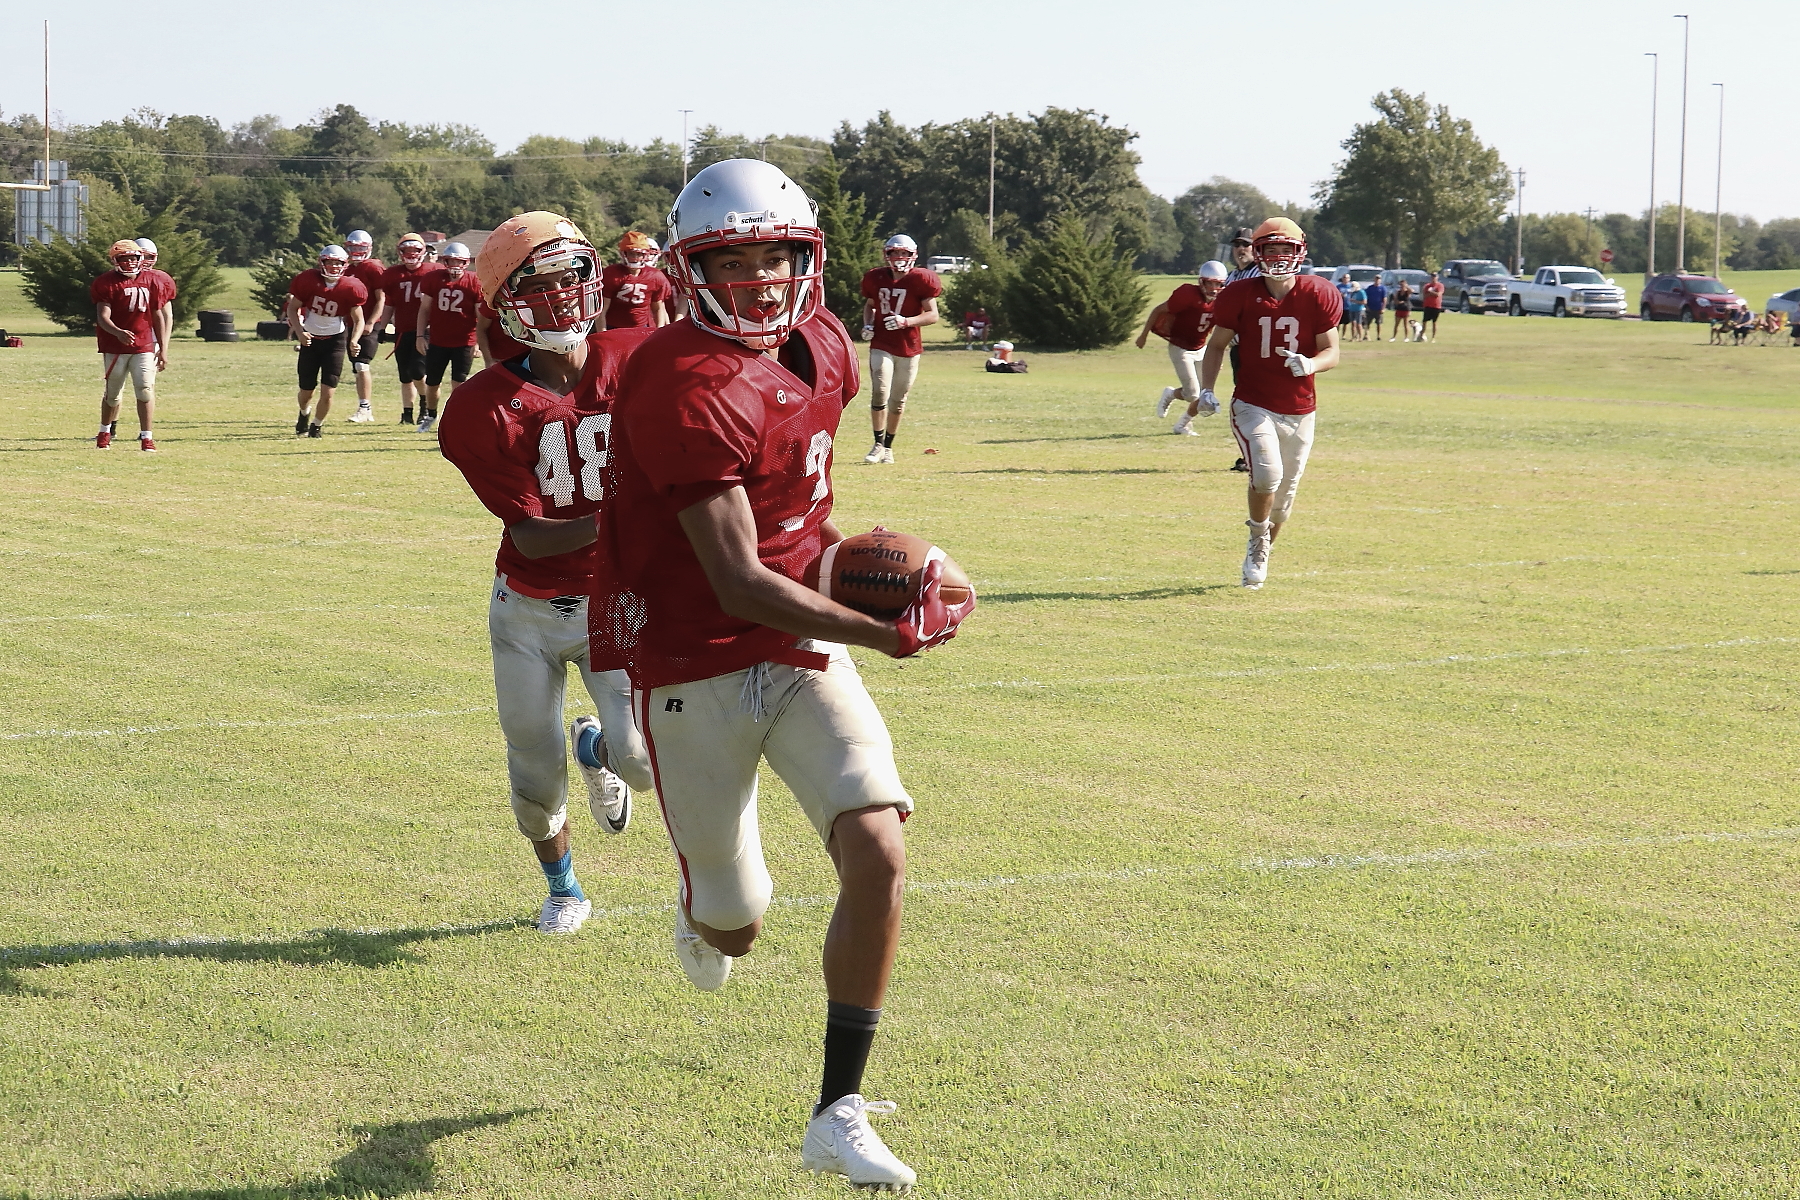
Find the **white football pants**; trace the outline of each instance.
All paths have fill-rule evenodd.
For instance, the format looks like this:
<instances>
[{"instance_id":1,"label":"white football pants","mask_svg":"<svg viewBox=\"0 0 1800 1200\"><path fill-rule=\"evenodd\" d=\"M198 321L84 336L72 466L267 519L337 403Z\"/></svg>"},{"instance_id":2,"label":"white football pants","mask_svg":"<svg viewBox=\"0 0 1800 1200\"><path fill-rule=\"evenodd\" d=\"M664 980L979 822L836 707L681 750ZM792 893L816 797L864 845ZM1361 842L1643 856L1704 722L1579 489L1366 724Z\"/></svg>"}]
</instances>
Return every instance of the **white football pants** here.
<instances>
[{"instance_id":1,"label":"white football pants","mask_svg":"<svg viewBox=\"0 0 1800 1200\"><path fill-rule=\"evenodd\" d=\"M512 590L503 576L495 580L490 599L489 626L499 720L506 739L511 805L520 834L535 842L553 838L565 825L568 776L564 707L568 664L574 664L598 710L610 768L636 791L653 787L648 754L632 720L630 684L623 670L594 673L588 669L587 598L563 598L564 604L524 596Z\"/></svg>"},{"instance_id":2,"label":"white football pants","mask_svg":"<svg viewBox=\"0 0 1800 1200\"><path fill-rule=\"evenodd\" d=\"M872 347L869 352L871 409L881 409L891 405L897 410L902 410L916 378L922 356L902 357Z\"/></svg>"},{"instance_id":3,"label":"white football pants","mask_svg":"<svg viewBox=\"0 0 1800 1200\"><path fill-rule=\"evenodd\" d=\"M111 405L119 398L126 380L130 380L136 401L153 401L156 376L156 357L154 353L145 352L130 354L102 354L104 377L103 403Z\"/></svg>"},{"instance_id":4,"label":"white football pants","mask_svg":"<svg viewBox=\"0 0 1800 1200\"><path fill-rule=\"evenodd\" d=\"M1180 387L1180 393L1183 399L1191 403L1199 398L1201 390L1199 368L1205 350L1188 350L1170 341L1167 347L1169 357L1175 371Z\"/></svg>"},{"instance_id":5,"label":"white football pants","mask_svg":"<svg viewBox=\"0 0 1800 1200\"><path fill-rule=\"evenodd\" d=\"M1250 468L1252 486L1258 492L1276 494L1270 519L1273 524L1283 524L1289 519L1298 486L1312 446L1314 429L1314 412L1299 416L1274 412L1235 398L1231 404L1232 429L1245 462Z\"/></svg>"},{"instance_id":6,"label":"white football pants","mask_svg":"<svg viewBox=\"0 0 1800 1200\"><path fill-rule=\"evenodd\" d=\"M830 653L830 668L821 672L774 662L704 680L636 692L633 698L655 773L655 785L693 919L718 930L740 930L763 916L774 889L762 853L757 816L758 764L763 757L792 792L823 842L829 841L836 818L846 812L885 804L907 815L914 807L898 776L889 732L844 646L804 641L802 646Z\"/></svg>"}]
</instances>

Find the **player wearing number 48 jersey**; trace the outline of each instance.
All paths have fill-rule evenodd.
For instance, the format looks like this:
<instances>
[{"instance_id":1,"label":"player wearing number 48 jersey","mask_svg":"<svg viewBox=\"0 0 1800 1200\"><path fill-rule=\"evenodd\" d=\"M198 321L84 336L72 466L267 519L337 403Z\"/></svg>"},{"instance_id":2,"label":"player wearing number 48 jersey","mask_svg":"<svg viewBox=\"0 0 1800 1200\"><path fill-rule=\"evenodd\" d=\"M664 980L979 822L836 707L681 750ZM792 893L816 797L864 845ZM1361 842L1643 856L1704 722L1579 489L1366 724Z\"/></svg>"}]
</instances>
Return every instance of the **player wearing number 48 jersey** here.
<instances>
[{"instance_id":1,"label":"player wearing number 48 jersey","mask_svg":"<svg viewBox=\"0 0 1800 1200\"><path fill-rule=\"evenodd\" d=\"M587 608L595 564L595 522L610 445L611 402L624 361L649 330L590 334L598 308L598 259L576 225L553 213L531 212L503 222L484 246L473 273L504 328L527 352L484 369L458 389L439 426L440 449L504 526L489 603L489 624L499 718L506 740L512 811L519 831L531 842L550 885L538 925L546 933L575 933L592 911L574 872L566 814L567 768L562 718L568 664L575 665L601 716L577 718L568 732L595 819L609 832L622 832L631 817L631 789L651 786L648 759L630 715L630 684L623 671L594 671L588 659Z\"/></svg>"},{"instance_id":2,"label":"player wearing number 48 jersey","mask_svg":"<svg viewBox=\"0 0 1800 1200\"><path fill-rule=\"evenodd\" d=\"M1249 472L1249 535L1241 580L1244 588L1260 588L1266 580L1271 546L1289 516L1313 441L1316 374L1339 364L1338 326L1343 300L1337 290L1320 277L1297 274L1306 250L1305 235L1292 220L1271 217L1255 230L1251 246L1261 275L1229 283L1212 304L1212 326L1201 368L1201 407L1218 409L1212 390L1234 336L1239 344L1231 411L1232 429Z\"/></svg>"}]
</instances>

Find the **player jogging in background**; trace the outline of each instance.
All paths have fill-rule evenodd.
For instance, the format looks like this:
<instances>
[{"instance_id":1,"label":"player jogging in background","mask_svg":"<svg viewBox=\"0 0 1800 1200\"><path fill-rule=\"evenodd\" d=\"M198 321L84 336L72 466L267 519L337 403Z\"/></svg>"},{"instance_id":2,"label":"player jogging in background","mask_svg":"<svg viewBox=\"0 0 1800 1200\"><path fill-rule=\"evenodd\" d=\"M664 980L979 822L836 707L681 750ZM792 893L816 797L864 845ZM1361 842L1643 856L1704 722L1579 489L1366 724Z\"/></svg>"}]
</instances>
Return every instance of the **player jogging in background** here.
<instances>
[{"instance_id":1,"label":"player jogging in background","mask_svg":"<svg viewBox=\"0 0 1800 1200\"><path fill-rule=\"evenodd\" d=\"M319 252L318 265L295 276L289 288L288 322L300 343L297 365L299 390L295 435L320 438L339 382L348 345L361 337L366 290L358 280L348 277L349 256L342 246L330 245Z\"/></svg>"},{"instance_id":2,"label":"player jogging in background","mask_svg":"<svg viewBox=\"0 0 1800 1200\"><path fill-rule=\"evenodd\" d=\"M627 231L618 242L622 262L605 266L602 287L602 328L657 328L670 322L668 307L673 297L673 289L668 278L656 265L661 250L654 239L639 231Z\"/></svg>"},{"instance_id":3,"label":"player jogging in background","mask_svg":"<svg viewBox=\"0 0 1800 1200\"><path fill-rule=\"evenodd\" d=\"M384 272L381 281L385 311L391 314L394 328L394 356L396 360L402 403L401 424L414 424L414 410L419 384L425 373L425 339L417 334L419 310L423 302L425 279L432 269L427 263L427 247L422 237L413 232L400 237L397 247L397 264Z\"/></svg>"},{"instance_id":4,"label":"player jogging in background","mask_svg":"<svg viewBox=\"0 0 1800 1200\"><path fill-rule=\"evenodd\" d=\"M451 396L470 374L477 338L476 327L480 294L474 274L468 270L471 258L467 245L451 241L439 252L439 265L426 278L415 330L425 349L425 392L416 431L423 433L431 429L440 411L440 385L447 369L451 376Z\"/></svg>"},{"instance_id":5,"label":"player jogging in background","mask_svg":"<svg viewBox=\"0 0 1800 1200\"><path fill-rule=\"evenodd\" d=\"M863 335L869 343L871 414L875 445L863 461L870 464L894 463L892 446L904 413L906 400L916 378L922 352L921 328L938 322L937 298L944 290L938 274L916 265L917 243L904 233L888 238L883 251L887 265L865 273L859 291L864 298Z\"/></svg>"},{"instance_id":6,"label":"player jogging in background","mask_svg":"<svg viewBox=\"0 0 1800 1200\"><path fill-rule=\"evenodd\" d=\"M1187 411L1171 430L1177 435L1193 435L1192 420L1203 412L1210 416L1218 411L1216 403L1211 409L1202 408L1198 369L1210 322L1211 304L1225 284L1227 269L1221 261L1210 260L1199 267L1197 283L1179 285L1165 301L1152 310L1135 343L1143 349L1150 333L1155 332L1168 341L1168 353L1179 383L1179 387L1165 387L1156 407L1157 418L1164 417L1177 394L1189 403Z\"/></svg>"},{"instance_id":7,"label":"player jogging in background","mask_svg":"<svg viewBox=\"0 0 1800 1200\"><path fill-rule=\"evenodd\" d=\"M1261 277L1261 269L1255 260L1252 243L1253 229L1242 226L1234 231L1230 244L1232 269L1226 279L1227 285L1244 279ZM1230 361L1235 379L1240 355L1235 341L1230 348ZM1249 468L1244 458L1240 455L1231 467L1233 471L1248 472Z\"/></svg>"},{"instance_id":8,"label":"player jogging in background","mask_svg":"<svg viewBox=\"0 0 1800 1200\"><path fill-rule=\"evenodd\" d=\"M348 348L359 406L347 420L356 423L370 423L375 419L372 408L373 366L379 350L380 332L386 321L386 307L382 285L386 270L381 260L373 257L373 239L366 230L354 230L345 237L344 246L351 262L346 274L363 284L369 296L363 307L364 323L362 335Z\"/></svg>"},{"instance_id":9,"label":"player jogging in background","mask_svg":"<svg viewBox=\"0 0 1800 1200\"><path fill-rule=\"evenodd\" d=\"M758 764L764 758L791 791L836 867L841 889L824 943L825 1045L819 1100L803 1137L802 1164L867 1187L910 1188L915 1174L888 1150L867 1120L893 1106L864 1100L862 1078L898 947L905 854L902 821L914 806L899 778L889 734L844 645L859 644L904 657L949 638L974 602L946 609L934 571L899 623L868 617L824 597L809 583L825 547L842 539L832 523L832 449L843 411L859 389L854 345L840 322L822 307L824 244L812 203L796 183L769 163L736 158L706 166L683 189L670 215L669 247L691 318L655 332L633 355L616 405L591 627L596 662L625 662L681 879L673 934L677 958L695 987L718 990L758 937L773 888L762 854L757 817Z\"/></svg>"},{"instance_id":10,"label":"player jogging in background","mask_svg":"<svg viewBox=\"0 0 1800 1200\"><path fill-rule=\"evenodd\" d=\"M178 295L178 288L171 275L157 267L159 253L155 243L147 237L139 237L134 242L144 254L143 269L145 273L155 278L165 291L165 300L157 315L156 325L158 362L157 367L159 372L166 369L173 324L172 300Z\"/></svg>"},{"instance_id":11,"label":"player jogging in background","mask_svg":"<svg viewBox=\"0 0 1800 1200\"><path fill-rule=\"evenodd\" d=\"M1339 364L1338 323L1343 300L1336 289L1321 277L1297 274L1306 250L1304 234L1292 220L1271 217L1255 230L1252 247L1262 275L1227 285L1212 307L1213 328L1201 366L1202 399L1217 404L1211 392L1234 335L1240 348L1231 407L1232 429L1250 471L1248 495L1250 533L1242 573L1242 586L1257 589L1266 581L1270 548L1289 516L1312 444L1316 401L1314 376Z\"/></svg>"},{"instance_id":12,"label":"player jogging in background","mask_svg":"<svg viewBox=\"0 0 1800 1200\"><path fill-rule=\"evenodd\" d=\"M106 450L112 444L123 388L128 379L135 395L140 428L138 442L142 451L156 451L153 433L156 375L164 364L167 331L159 326L159 315L166 311L169 302L159 272L150 275L143 270L144 254L136 242L122 239L113 243L107 254L114 266L91 283L88 295L95 306L96 339L103 366L103 391L95 447Z\"/></svg>"},{"instance_id":13,"label":"player jogging in background","mask_svg":"<svg viewBox=\"0 0 1800 1200\"><path fill-rule=\"evenodd\" d=\"M624 360L649 331L590 335L599 311L599 257L578 228L558 214L539 211L512 217L485 242L473 272L500 321L528 352L479 372L460 389L439 426L440 451L460 470L479 499L504 524L488 611L498 713L506 744L511 806L518 831L529 839L550 887L537 921L541 932L575 934L592 911L575 873L566 815L568 751L572 749L587 788L590 813L610 834L624 831L631 817L632 789L651 787L648 756L633 724L629 680L624 672L590 670L587 610L593 579L600 473L609 450L609 409ZM573 664L601 716L578 716L563 735L568 665Z\"/></svg>"}]
</instances>

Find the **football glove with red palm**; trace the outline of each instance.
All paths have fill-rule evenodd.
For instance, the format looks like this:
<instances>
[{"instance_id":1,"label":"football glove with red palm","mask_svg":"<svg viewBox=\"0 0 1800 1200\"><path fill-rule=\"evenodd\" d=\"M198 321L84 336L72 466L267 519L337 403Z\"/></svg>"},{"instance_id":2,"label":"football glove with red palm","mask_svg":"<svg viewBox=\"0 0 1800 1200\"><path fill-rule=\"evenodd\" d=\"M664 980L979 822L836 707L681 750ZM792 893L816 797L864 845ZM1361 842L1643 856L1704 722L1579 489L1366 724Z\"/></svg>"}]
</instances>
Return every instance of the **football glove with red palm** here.
<instances>
[{"instance_id":1,"label":"football glove with red palm","mask_svg":"<svg viewBox=\"0 0 1800 1200\"><path fill-rule=\"evenodd\" d=\"M955 636L959 625L974 611L977 602L974 590L970 588L968 600L956 605L946 604L940 594L942 569L942 561L934 558L923 567L923 585L918 596L903 612L897 622L899 644L892 657L906 658L946 642Z\"/></svg>"}]
</instances>

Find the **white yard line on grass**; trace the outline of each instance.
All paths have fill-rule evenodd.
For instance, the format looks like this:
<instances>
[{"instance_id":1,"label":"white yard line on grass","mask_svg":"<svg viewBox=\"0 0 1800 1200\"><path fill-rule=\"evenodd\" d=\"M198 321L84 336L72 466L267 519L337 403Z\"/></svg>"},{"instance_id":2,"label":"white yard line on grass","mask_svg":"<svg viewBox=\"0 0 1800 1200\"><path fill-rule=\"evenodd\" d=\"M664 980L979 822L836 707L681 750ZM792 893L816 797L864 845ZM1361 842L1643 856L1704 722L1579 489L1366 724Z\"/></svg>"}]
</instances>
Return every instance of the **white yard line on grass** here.
<instances>
[{"instance_id":1,"label":"white yard line on grass","mask_svg":"<svg viewBox=\"0 0 1800 1200\"><path fill-rule=\"evenodd\" d=\"M1413 853L1372 852L1290 857L1250 857L1228 865L1135 866L1108 870L1075 871L914 882L906 884L907 893L921 894L983 891L1073 883L1126 881L1150 877L1177 878L1233 872L1254 873L1347 870L1466 864L1502 858L1571 851L1619 851L1690 844L1758 843L1790 841L1800 838L1800 827L1597 839L1580 839L1505 846L1446 848ZM276 938L227 938L204 936L0 949L0 967L102 957L179 953L192 947L269 945L338 936L383 937L427 937L509 931L531 924L521 918L410 928L358 928L312 930ZM594 919L664 915L675 911L673 903L652 903L593 910ZM836 895L775 897L776 907L807 908L835 904Z\"/></svg>"},{"instance_id":2,"label":"white yard line on grass","mask_svg":"<svg viewBox=\"0 0 1800 1200\"><path fill-rule=\"evenodd\" d=\"M352 613L361 614L376 610L413 612L434 611L437 606L422 605L369 604L360 602L354 605L299 606L249 610L228 610L212 612L178 611L155 613L100 613L26 616L0 618L0 626L36 623L98 621L198 619L206 620L308 613Z\"/></svg>"},{"instance_id":3,"label":"white yard line on grass","mask_svg":"<svg viewBox=\"0 0 1800 1200\"><path fill-rule=\"evenodd\" d=\"M365 721L383 721L427 717L444 717L494 712L493 705L442 710L427 709L400 713L364 713L342 714L327 717L274 720L219 721L190 724L151 726L122 726L116 729L96 729L76 730L48 729L2 734L0 740L10 741L31 739L112 737L216 729L251 729L317 726Z\"/></svg>"}]
</instances>

